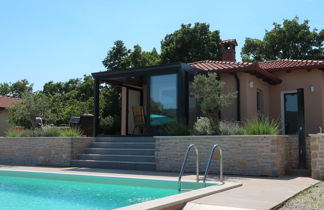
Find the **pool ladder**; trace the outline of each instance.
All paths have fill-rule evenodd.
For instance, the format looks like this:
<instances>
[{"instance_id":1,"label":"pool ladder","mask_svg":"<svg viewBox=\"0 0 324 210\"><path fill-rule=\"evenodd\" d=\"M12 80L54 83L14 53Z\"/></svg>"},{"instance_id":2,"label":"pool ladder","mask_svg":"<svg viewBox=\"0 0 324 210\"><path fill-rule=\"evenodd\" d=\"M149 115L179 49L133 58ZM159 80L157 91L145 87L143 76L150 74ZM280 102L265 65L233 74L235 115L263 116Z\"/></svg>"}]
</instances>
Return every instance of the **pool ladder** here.
<instances>
[{"instance_id":1,"label":"pool ladder","mask_svg":"<svg viewBox=\"0 0 324 210\"><path fill-rule=\"evenodd\" d=\"M199 183L199 153L198 149L194 144L190 144L187 149L185 153L185 155L180 172L178 179L178 191L184 190L186 189L182 189L181 183L181 179L183 175L186 164L188 159L189 153L192 148L194 148L196 156L196 182ZM213 145L209 158L205 171L203 182L205 185L206 187L206 181L208 174L209 170L212 160L215 151L217 148L219 153L220 169L220 182L223 183L224 183L223 172L223 160L222 151L221 147L217 144L216 144L214 145Z\"/></svg>"}]
</instances>

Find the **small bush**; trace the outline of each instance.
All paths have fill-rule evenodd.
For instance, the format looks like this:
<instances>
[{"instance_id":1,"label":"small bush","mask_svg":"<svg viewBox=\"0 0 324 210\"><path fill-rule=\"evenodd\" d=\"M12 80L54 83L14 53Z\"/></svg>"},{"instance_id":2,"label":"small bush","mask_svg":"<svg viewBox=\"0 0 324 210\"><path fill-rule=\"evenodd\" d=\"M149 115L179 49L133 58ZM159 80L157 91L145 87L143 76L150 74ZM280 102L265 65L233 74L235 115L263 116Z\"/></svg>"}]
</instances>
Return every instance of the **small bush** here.
<instances>
[{"instance_id":1,"label":"small bush","mask_svg":"<svg viewBox=\"0 0 324 210\"><path fill-rule=\"evenodd\" d=\"M167 135L174 136L180 136L191 135L192 133L192 129L190 129L186 123L182 122L175 122L168 124L165 128Z\"/></svg>"},{"instance_id":2,"label":"small bush","mask_svg":"<svg viewBox=\"0 0 324 210\"><path fill-rule=\"evenodd\" d=\"M78 137L82 136L82 131L80 129L74 128L68 128L70 129L65 129L61 131L60 136L65 137Z\"/></svg>"},{"instance_id":3,"label":"small bush","mask_svg":"<svg viewBox=\"0 0 324 210\"><path fill-rule=\"evenodd\" d=\"M36 129L35 132L35 136L53 137L59 136L60 136L60 135L62 131L63 130L55 127L43 127L45 128Z\"/></svg>"},{"instance_id":4,"label":"small bush","mask_svg":"<svg viewBox=\"0 0 324 210\"><path fill-rule=\"evenodd\" d=\"M242 133L242 128L238 122L221 121L220 124L220 134L223 135L238 135Z\"/></svg>"},{"instance_id":5,"label":"small bush","mask_svg":"<svg viewBox=\"0 0 324 210\"><path fill-rule=\"evenodd\" d=\"M279 124L277 121L266 116L260 116L251 120L248 120L243 129L243 134L248 135L274 135L279 134L280 129L279 128Z\"/></svg>"},{"instance_id":6,"label":"small bush","mask_svg":"<svg viewBox=\"0 0 324 210\"><path fill-rule=\"evenodd\" d=\"M45 127L43 128L38 128L33 131L34 130L19 130L21 131L13 130L9 130L6 134L7 137L60 137L58 136L65 137L78 137L82 135L82 133L79 129L73 128L69 128L65 129L54 127Z\"/></svg>"},{"instance_id":7,"label":"small bush","mask_svg":"<svg viewBox=\"0 0 324 210\"><path fill-rule=\"evenodd\" d=\"M196 122L194 126L194 134L199 135L211 135L215 133L212 127L210 119L206 117L198 117Z\"/></svg>"},{"instance_id":8,"label":"small bush","mask_svg":"<svg viewBox=\"0 0 324 210\"><path fill-rule=\"evenodd\" d=\"M116 125L117 124L119 123L117 117L111 116L110 115L104 118L100 119L99 124L99 132L105 134L115 134L118 129Z\"/></svg>"},{"instance_id":9,"label":"small bush","mask_svg":"<svg viewBox=\"0 0 324 210\"><path fill-rule=\"evenodd\" d=\"M6 134L7 137L20 137L22 133L22 131L14 130L9 130Z\"/></svg>"}]
</instances>

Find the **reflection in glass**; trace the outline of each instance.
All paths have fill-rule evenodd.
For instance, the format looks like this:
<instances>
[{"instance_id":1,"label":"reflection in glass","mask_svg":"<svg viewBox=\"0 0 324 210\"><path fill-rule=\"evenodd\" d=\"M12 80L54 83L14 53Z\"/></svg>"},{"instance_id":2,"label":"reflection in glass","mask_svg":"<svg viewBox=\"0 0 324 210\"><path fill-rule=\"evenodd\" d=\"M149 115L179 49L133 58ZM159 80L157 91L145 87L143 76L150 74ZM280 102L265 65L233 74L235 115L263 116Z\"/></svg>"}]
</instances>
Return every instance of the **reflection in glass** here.
<instances>
[{"instance_id":1,"label":"reflection in glass","mask_svg":"<svg viewBox=\"0 0 324 210\"><path fill-rule=\"evenodd\" d=\"M284 106L285 114L284 112L285 126L285 133L288 134L297 134L298 130L298 110L297 97L297 93L287 93L285 94L284 95Z\"/></svg>"},{"instance_id":2,"label":"reflection in glass","mask_svg":"<svg viewBox=\"0 0 324 210\"><path fill-rule=\"evenodd\" d=\"M151 112L150 119L150 125L155 126L167 124L176 120L177 112L177 74L168 74L166 75L151 76L150 97Z\"/></svg>"}]
</instances>

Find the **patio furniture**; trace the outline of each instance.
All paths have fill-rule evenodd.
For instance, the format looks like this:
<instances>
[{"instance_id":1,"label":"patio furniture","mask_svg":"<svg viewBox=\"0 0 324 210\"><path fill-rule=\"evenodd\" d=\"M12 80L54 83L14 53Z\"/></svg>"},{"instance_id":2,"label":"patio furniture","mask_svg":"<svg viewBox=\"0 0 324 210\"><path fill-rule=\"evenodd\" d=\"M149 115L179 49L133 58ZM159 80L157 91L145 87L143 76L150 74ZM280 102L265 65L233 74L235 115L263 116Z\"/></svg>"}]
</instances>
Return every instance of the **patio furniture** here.
<instances>
[{"instance_id":1,"label":"patio furniture","mask_svg":"<svg viewBox=\"0 0 324 210\"><path fill-rule=\"evenodd\" d=\"M133 131L132 133L134 134L136 128L144 128L146 124L145 121L145 117L144 110L143 106L134 106L132 107L134 122L134 126Z\"/></svg>"}]
</instances>

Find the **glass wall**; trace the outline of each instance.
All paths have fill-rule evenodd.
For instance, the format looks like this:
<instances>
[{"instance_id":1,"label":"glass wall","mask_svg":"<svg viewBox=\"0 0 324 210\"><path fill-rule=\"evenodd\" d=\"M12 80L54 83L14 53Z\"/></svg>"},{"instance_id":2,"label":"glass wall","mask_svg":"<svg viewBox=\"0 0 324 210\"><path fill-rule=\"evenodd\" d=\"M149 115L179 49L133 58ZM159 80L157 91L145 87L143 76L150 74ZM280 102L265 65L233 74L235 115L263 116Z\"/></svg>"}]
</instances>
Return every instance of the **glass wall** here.
<instances>
[{"instance_id":1,"label":"glass wall","mask_svg":"<svg viewBox=\"0 0 324 210\"><path fill-rule=\"evenodd\" d=\"M158 126L165 125L172 122L176 120L177 116L177 110L178 106L177 101L177 74L168 74L164 75L150 76L150 126Z\"/></svg>"}]
</instances>

